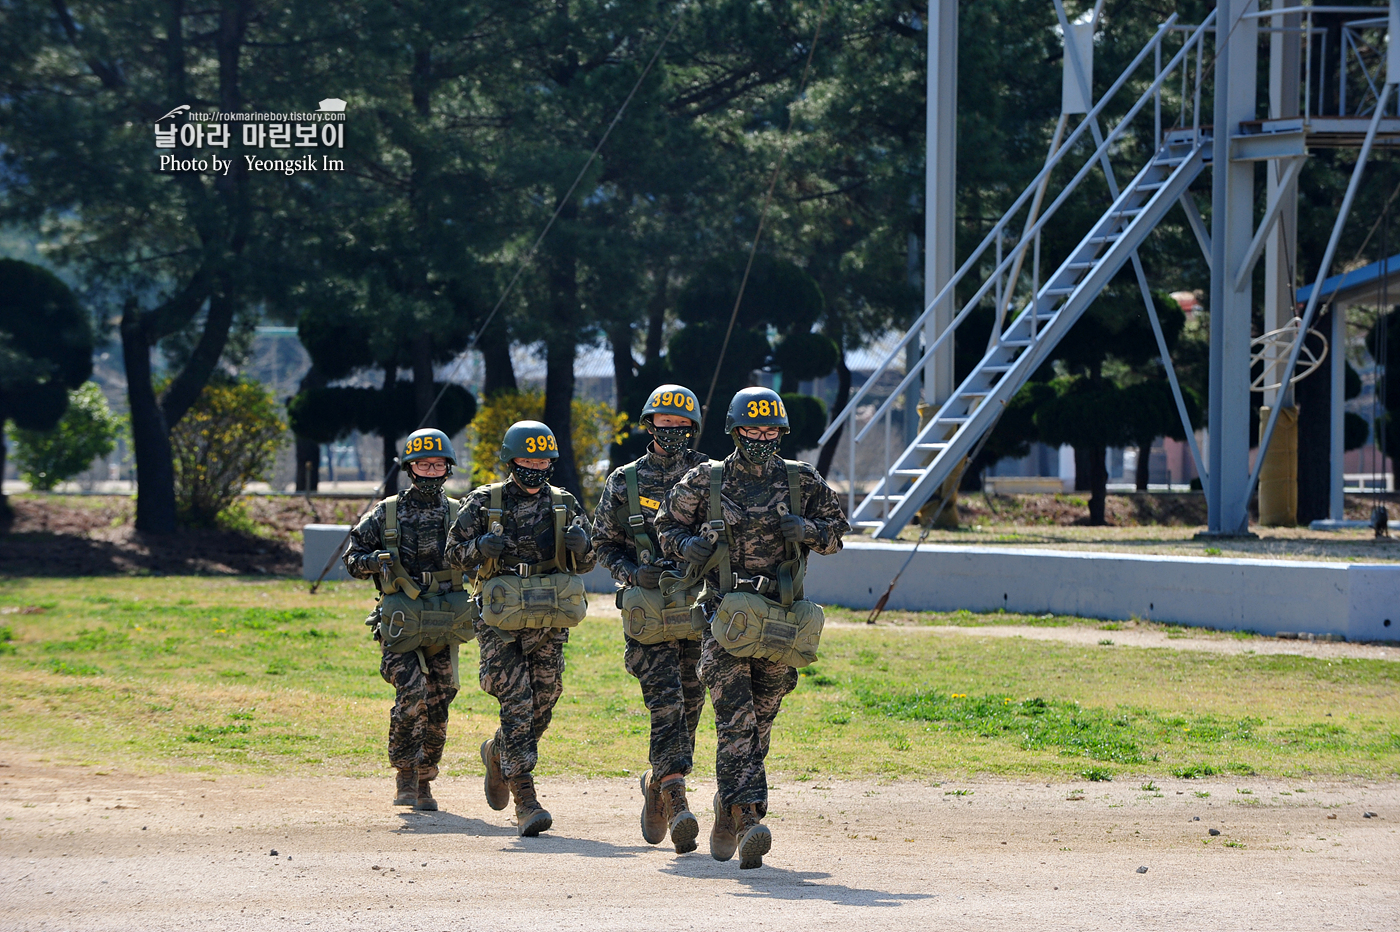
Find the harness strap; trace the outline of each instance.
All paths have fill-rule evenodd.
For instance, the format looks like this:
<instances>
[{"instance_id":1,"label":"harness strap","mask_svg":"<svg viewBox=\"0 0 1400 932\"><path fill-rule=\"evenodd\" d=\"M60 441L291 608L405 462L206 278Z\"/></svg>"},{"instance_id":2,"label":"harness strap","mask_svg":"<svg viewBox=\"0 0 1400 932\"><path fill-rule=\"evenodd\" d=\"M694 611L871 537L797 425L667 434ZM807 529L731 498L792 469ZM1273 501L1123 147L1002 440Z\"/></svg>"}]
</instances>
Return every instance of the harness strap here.
<instances>
[{"instance_id":1,"label":"harness strap","mask_svg":"<svg viewBox=\"0 0 1400 932\"><path fill-rule=\"evenodd\" d=\"M790 607L794 601L803 598L803 585L805 577L805 556L800 542L788 542L784 543L788 558L778 566L778 579L780 599L784 607ZM794 461L784 460L787 476L789 496L789 513L802 518L803 512L800 463Z\"/></svg>"},{"instance_id":2,"label":"harness strap","mask_svg":"<svg viewBox=\"0 0 1400 932\"><path fill-rule=\"evenodd\" d=\"M411 580L401 561L399 547L401 535L397 519L397 495L385 499L381 502L385 507L385 522L383 536L384 549L390 553L392 558L391 567L396 588L414 599L418 598L421 590ZM376 576L376 584L383 588L381 581Z\"/></svg>"},{"instance_id":3,"label":"harness strap","mask_svg":"<svg viewBox=\"0 0 1400 932\"><path fill-rule=\"evenodd\" d=\"M520 563L513 566L502 566L498 558L484 561L478 576L478 586L504 571L523 576L541 575L557 571L577 573L576 557L568 552L564 544L564 535L570 519L568 506L561 489L548 485L553 513L554 537L554 555L537 564ZM492 526L500 523L503 513L503 490L505 483L497 483L488 487L488 532Z\"/></svg>"},{"instance_id":4,"label":"harness strap","mask_svg":"<svg viewBox=\"0 0 1400 932\"><path fill-rule=\"evenodd\" d=\"M633 542L639 564L650 562L659 555L649 534L646 529L646 519L642 509L638 484L636 464L626 465L624 472L628 511L626 522L627 531Z\"/></svg>"},{"instance_id":5,"label":"harness strap","mask_svg":"<svg viewBox=\"0 0 1400 932\"><path fill-rule=\"evenodd\" d=\"M732 571L730 556L730 532L723 518L721 498L722 494L723 463L712 461L711 466L709 501L709 517L708 526L718 533L715 551L702 569L700 575L706 574L714 565L720 568L720 592L726 593L734 589L737 582Z\"/></svg>"}]
</instances>

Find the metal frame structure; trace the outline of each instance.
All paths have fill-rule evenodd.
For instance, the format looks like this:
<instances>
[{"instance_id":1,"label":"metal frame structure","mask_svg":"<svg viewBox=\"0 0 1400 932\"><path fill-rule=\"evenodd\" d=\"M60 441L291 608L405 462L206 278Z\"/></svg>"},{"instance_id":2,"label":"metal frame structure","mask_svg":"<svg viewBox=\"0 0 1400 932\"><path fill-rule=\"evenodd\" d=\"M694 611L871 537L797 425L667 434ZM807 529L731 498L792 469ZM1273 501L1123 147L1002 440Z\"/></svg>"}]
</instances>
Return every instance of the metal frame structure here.
<instances>
[{"instance_id":1,"label":"metal frame structure","mask_svg":"<svg viewBox=\"0 0 1400 932\"><path fill-rule=\"evenodd\" d=\"M1294 325L1297 179L1309 148L1360 145L1361 151L1319 271L1318 282L1326 278L1372 147L1400 144L1400 119L1392 117L1392 76L1400 77L1400 40L1388 49L1386 66L1367 64L1362 31L1383 25L1400 37L1400 0L1383 7L1302 7L1299 0L1273 0L1273 9L1259 11L1259 0L1222 0L1202 24L1186 27L1171 16L1096 103L1092 97L1092 61L1085 61L1084 29L1094 29L1102 0L1081 22L1071 23L1061 0L1052 0L1066 44L1065 102L1044 167L961 265L952 270L953 102L956 98L956 0L931 0L925 286L925 310L827 428L822 443L844 426L850 427L849 517L879 537L894 537L945 484L956 478L1010 401L1118 271L1131 262L1207 498L1209 535L1236 535L1248 532L1248 505L1281 410L1289 402L1303 340L1271 338L1264 350L1271 409L1253 469L1249 459L1252 271L1265 258L1268 331L1305 333L1317 314L1319 287ZM1202 458L1137 252L1157 224L1179 204L1211 267L1209 446ZM1096 197L1085 181L1098 168L1107 182L1109 206L1058 266L1041 280L1041 232L1070 197ZM994 303L994 325L983 358L960 384L953 386L952 352L956 331L983 300ZM1112 160L1116 143L1136 119L1152 119L1155 153L1120 190ZM892 429L893 406L920 381L928 412L913 437ZM883 476L856 503L855 444L882 444ZM1353 103L1339 90L1337 113L1324 113L1326 94L1299 78L1302 70L1341 82L1359 76L1365 88ZM1256 68L1260 29L1270 34L1270 107L1265 120L1256 113ZM1314 14L1346 17L1333 79ZM903 369L903 378L862 426L856 418L880 376ZM1207 165L1212 165L1212 221L1208 232L1189 188ZM1268 195L1262 220L1255 224L1254 175L1258 162L1266 163ZM1202 122L1202 94L1212 84L1213 116ZM1130 102L1124 88L1148 78L1152 81ZM1110 112L1122 112L1105 133L1102 122ZM1333 350L1334 380L1345 355ZM966 302L956 295L978 285ZM1017 307L1016 291L1030 292ZM1051 189L1073 169L1052 198Z\"/></svg>"}]
</instances>

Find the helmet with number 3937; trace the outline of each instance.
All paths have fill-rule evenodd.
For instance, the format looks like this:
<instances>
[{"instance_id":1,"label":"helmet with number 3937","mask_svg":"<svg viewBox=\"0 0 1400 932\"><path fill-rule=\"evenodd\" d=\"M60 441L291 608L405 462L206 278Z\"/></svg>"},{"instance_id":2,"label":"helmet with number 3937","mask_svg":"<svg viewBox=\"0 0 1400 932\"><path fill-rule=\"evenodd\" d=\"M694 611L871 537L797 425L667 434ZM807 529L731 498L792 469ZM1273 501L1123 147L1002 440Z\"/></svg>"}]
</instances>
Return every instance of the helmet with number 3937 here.
<instances>
[{"instance_id":1,"label":"helmet with number 3937","mask_svg":"<svg viewBox=\"0 0 1400 932\"><path fill-rule=\"evenodd\" d=\"M531 420L515 422L505 433L499 453L500 462L507 464L516 458L533 459L557 459L559 455L557 440L551 429L542 422Z\"/></svg>"}]
</instances>

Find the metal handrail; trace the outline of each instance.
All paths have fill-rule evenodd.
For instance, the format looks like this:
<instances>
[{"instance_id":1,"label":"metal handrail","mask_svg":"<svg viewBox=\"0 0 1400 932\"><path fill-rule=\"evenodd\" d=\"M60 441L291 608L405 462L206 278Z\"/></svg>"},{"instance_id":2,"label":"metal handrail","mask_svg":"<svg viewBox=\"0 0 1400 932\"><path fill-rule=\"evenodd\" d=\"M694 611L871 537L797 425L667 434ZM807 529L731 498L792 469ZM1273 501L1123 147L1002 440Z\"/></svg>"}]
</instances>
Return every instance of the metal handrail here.
<instances>
[{"instance_id":1,"label":"metal handrail","mask_svg":"<svg viewBox=\"0 0 1400 932\"><path fill-rule=\"evenodd\" d=\"M1134 104L1035 223L1025 228L1021 238L944 330L919 356L920 363L936 351L977 306L1018 252L1031 242L1088 173L1094 169L1140 111L1157 92L1166 78L1182 64L1194 45L1198 46L1215 15L1213 11ZM950 293L985 250L987 243L982 244L916 321L827 428L818 443L825 443L838 426L854 415L858 402L885 371L901 349L916 336L929 313ZM1089 128L1100 110L1112 97L1165 33L1162 29L1144 48L1061 148L1060 153L1067 152L1079 134ZM921 366L911 366L901 381L854 439L859 442L919 374ZM1004 228L1041 179L1039 175L987 237L991 239ZM1038 293L1006 326L1011 327L1021 316L1037 307L1039 299ZM1054 169L1060 158L1048 161L1042 175Z\"/></svg>"},{"instance_id":2,"label":"metal handrail","mask_svg":"<svg viewBox=\"0 0 1400 932\"><path fill-rule=\"evenodd\" d=\"M890 350L868 379L829 424L817 443L825 444L837 429L853 418L859 403L910 342L918 336L931 313L945 301L1036 191L1043 180L1050 175L1105 108L1174 26L1178 14L1172 14L1109 88L1011 206L949 281L911 324L906 333ZM936 350L963 321L1017 254L1031 241L1066 198L1083 179L1151 97L1158 92L1166 76L1174 73L1194 47L1200 47L1216 16L1213 10L1194 31L1149 87L1045 212L1037 223L1025 229L1016 244L949 325L920 355L920 362ZM899 394L910 383L914 367L894 394Z\"/></svg>"}]
</instances>

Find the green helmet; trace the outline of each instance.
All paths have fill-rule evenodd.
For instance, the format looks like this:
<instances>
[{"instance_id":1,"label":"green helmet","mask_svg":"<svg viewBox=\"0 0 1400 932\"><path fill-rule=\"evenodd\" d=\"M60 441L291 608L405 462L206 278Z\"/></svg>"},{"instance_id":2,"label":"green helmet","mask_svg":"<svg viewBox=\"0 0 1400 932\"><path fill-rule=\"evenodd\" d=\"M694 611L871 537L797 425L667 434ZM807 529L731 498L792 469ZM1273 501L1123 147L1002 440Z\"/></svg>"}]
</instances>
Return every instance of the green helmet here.
<instances>
[{"instance_id":1,"label":"green helmet","mask_svg":"<svg viewBox=\"0 0 1400 932\"><path fill-rule=\"evenodd\" d=\"M559 455L556 437L550 428L542 422L531 420L515 422L505 433L498 457L502 463L508 464L516 458L540 458L557 459Z\"/></svg>"},{"instance_id":2,"label":"green helmet","mask_svg":"<svg viewBox=\"0 0 1400 932\"><path fill-rule=\"evenodd\" d=\"M657 414L678 416L687 418L697 424L699 419L700 403L697 396L687 388L674 384L666 384L658 387L652 392L642 410L640 419L642 423L649 424L652 416Z\"/></svg>"},{"instance_id":3,"label":"green helmet","mask_svg":"<svg viewBox=\"0 0 1400 932\"><path fill-rule=\"evenodd\" d=\"M777 393L770 389L758 387L750 387L741 390L734 395L728 410L725 427L726 433L732 433L736 428L752 426L779 426L783 434L789 433L789 424L785 406Z\"/></svg>"},{"instance_id":4,"label":"green helmet","mask_svg":"<svg viewBox=\"0 0 1400 932\"><path fill-rule=\"evenodd\" d=\"M451 464L455 465L455 453L449 437L442 431L435 429L421 429L415 431L408 436L403 446L400 461L403 466L420 459L435 457L443 457Z\"/></svg>"}]
</instances>

